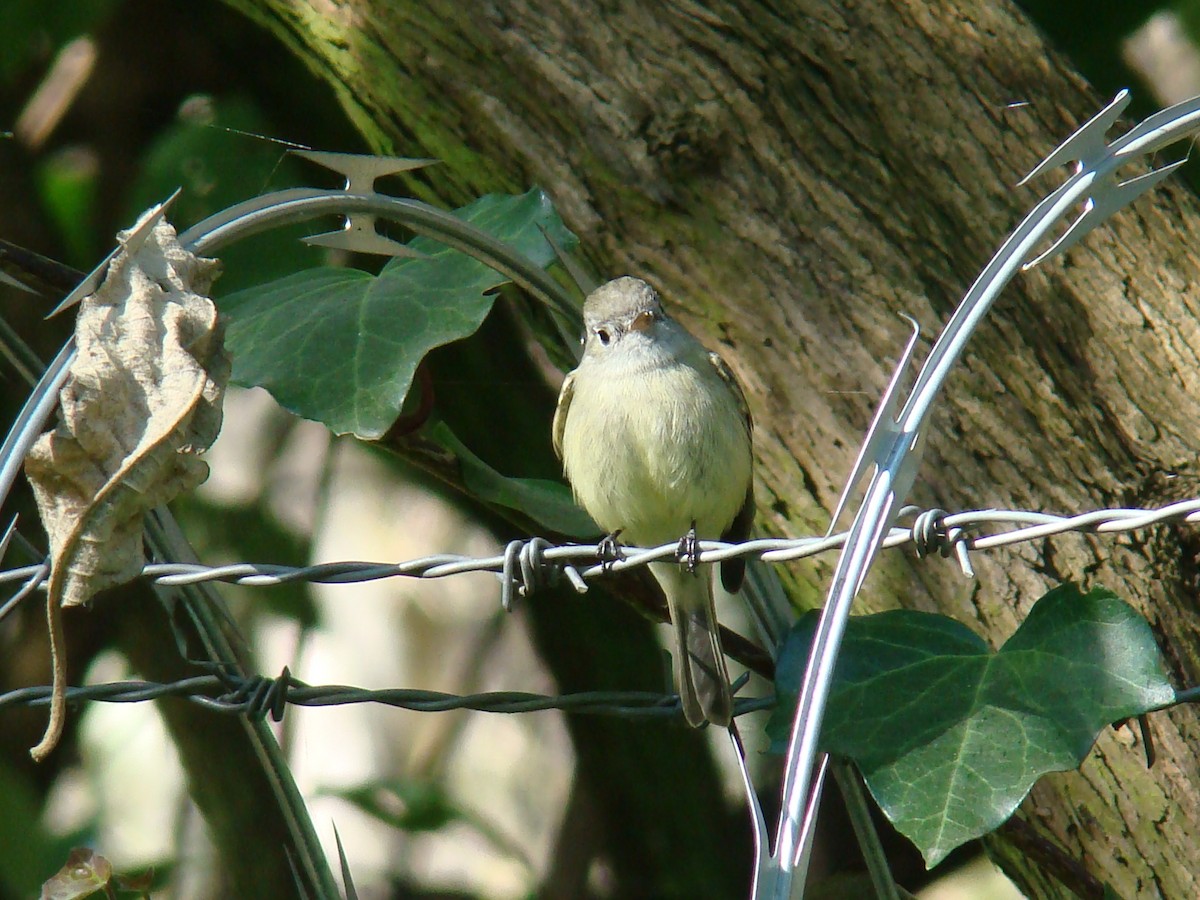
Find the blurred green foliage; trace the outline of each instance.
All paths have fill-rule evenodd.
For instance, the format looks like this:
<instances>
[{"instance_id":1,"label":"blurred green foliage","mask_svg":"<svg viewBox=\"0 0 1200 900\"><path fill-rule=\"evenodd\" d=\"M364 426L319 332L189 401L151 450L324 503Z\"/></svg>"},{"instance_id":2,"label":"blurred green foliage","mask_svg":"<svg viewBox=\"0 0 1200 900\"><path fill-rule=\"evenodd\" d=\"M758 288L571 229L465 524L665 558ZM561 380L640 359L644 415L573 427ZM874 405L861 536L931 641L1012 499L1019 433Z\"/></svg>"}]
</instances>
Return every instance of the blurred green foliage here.
<instances>
[{"instance_id":1,"label":"blurred green foliage","mask_svg":"<svg viewBox=\"0 0 1200 900\"><path fill-rule=\"evenodd\" d=\"M287 145L271 141L272 124L251 98L239 94L219 99L198 94L184 101L177 119L160 133L141 156L137 179L131 184L123 218L132 223L143 210L166 199L178 188L183 190L171 210L170 220L180 230L233 205L271 191L304 184L302 164L286 153ZM221 252L223 271L216 290L222 294L279 278L320 263L326 254L301 242L300 238L320 230L317 226L294 225L277 228L238 242Z\"/></svg>"},{"instance_id":2,"label":"blurred green foliage","mask_svg":"<svg viewBox=\"0 0 1200 900\"><path fill-rule=\"evenodd\" d=\"M16 78L33 60L55 53L69 41L92 32L107 18L114 14L120 7L120 0L71 0L67 2L39 2L35 0L8 0L0 5L0 33L3 37L3 50L0 54L0 81L8 82Z\"/></svg>"},{"instance_id":3,"label":"blurred green foliage","mask_svg":"<svg viewBox=\"0 0 1200 900\"><path fill-rule=\"evenodd\" d=\"M62 863L71 847L86 841L88 834L84 831L60 836L50 835L41 824L42 800L35 788L6 760L0 759L0 897L35 897L42 881Z\"/></svg>"},{"instance_id":4,"label":"blurred green foliage","mask_svg":"<svg viewBox=\"0 0 1200 900\"><path fill-rule=\"evenodd\" d=\"M344 118L329 89L264 32L217 4L160 4L153 0L3 0L0 4L0 135L10 131L64 45L81 36L91 36L99 49L97 67L82 98L41 148L25 148L9 135L0 138L0 236L26 239L35 250L88 269L111 247L113 231L132 222L137 213L183 186L172 220L182 226L256 194L321 178L285 156L283 146L258 136L274 136L327 149L360 150L361 142ZM1148 110L1154 101L1121 60L1121 43L1154 12L1168 8L1178 13L1191 35L1200 35L1200 0L1167 3L1022 0L1021 6L1104 97L1126 86L1135 88L1135 109ZM5 744L0 759L0 898L30 896L85 835L50 836L40 823L51 773L30 774L22 746ZM288 531L260 507L221 508L190 498L181 508L190 533L218 557L301 563L308 558L307 540ZM295 240L308 229L300 226L247 241L223 255L227 272L217 286L222 295L315 265L324 255ZM373 785L371 793L349 798L366 809L386 790L407 802L401 828L436 828L460 815L434 786L425 795L411 785ZM271 593L267 601L308 628L317 614L307 587ZM0 293L0 312L7 320L38 319L43 309L27 297ZM587 624L571 620L552 637L565 645L596 622L595 610L588 610ZM21 393L7 382L0 408L8 418ZM612 647L571 649L570 657L622 650ZM87 646L75 659L81 672L95 646ZM617 659L609 668L618 675L635 667ZM563 603L559 615L583 617L577 607ZM482 462L474 477L491 476ZM14 659L0 659L1 675ZM581 722L574 728L593 729L595 722ZM616 751L600 754L619 761Z\"/></svg>"}]
</instances>

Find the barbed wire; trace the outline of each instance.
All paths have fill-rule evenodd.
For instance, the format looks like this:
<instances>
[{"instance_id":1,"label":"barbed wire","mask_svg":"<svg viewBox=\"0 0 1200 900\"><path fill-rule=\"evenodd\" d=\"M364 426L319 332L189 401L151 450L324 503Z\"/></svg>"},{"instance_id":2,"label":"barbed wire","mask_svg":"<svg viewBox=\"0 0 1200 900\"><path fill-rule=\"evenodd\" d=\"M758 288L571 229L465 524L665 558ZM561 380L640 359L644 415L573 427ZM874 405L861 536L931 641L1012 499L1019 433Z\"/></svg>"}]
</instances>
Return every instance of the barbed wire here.
<instances>
[{"instance_id":1,"label":"barbed wire","mask_svg":"<svg viewBox=\"0 0 1200 900\"><path fill-rule=\"evenodd\" d=\"M554 545L541 537L509 542L503 554L475 557L453 554L430 555L398 563L354 561L329 562L299 567L247 562L219 565L176 563L148 563L140 574L163 586L184 586L208 581L260 587L292 583L349 584L398 577L433 579L468 573L490 573L501 577L503 608L510 609L516 595L524 596L565 576L579 593L587 592L587 580L609 573L630 570L654 561L678 558L677 542L653 548L620 547L620 558L607 558L595 543ZM910 506L901 510L900 519L911 518L910 526L894 526L883 544L885 549L912 545L919 556L955 554L965 575L974 576L968 551L992 549L1069 532L1105 534L1127 532L1157 524L1200 522L1200 497L1151 508L1110 508L1072 515L995 508L951 513L937 508L925 510ZM753 539L737 543L701 540L699 563L714 563L740 557L753 557L772 564L810 557L843 547L848 531L819 537ZM38 589L48 573L48 564L43 562L0 572L0 584L21 580L20 597ZM1017 526L1007 530L972 535L973 530L1004 525Z\"/></svg>"},{"instance_id":2,"label":"barbed wire","mask_svg":"<svg viewBox=\"0 0 1200 900\"><path fill-rule=\"evenodd\" d=\"M185 699L214 712L260 718L270 715L274 721L280 721L287 706L313 707L373 703L422 712L466 710L508 714L555 710L577 713L613 715L628 718L669 718L682 716L678 695L653 692L623 691L580 692L555 696L513 691L460 695L421 689L396 688L372 689L342 685L310 685L293 677L286 666L279 677L247 676L229 672L194 676L171 682L124 681L68 688L67 703L101 702L134 703L171 697ZM32 686L0 693L0 710L8 707L50 705L51 686ZM775 707L775 696L735 699L734 716ZM749 680L746 674L733 685L735 692Z\"/></svg>"},{"instance_id":3,"label":"barbed wire","mask_svg":"<svg viewBox=\"0 0 1200 900\"><path fill-rule=\"evenodd\" d=\"M285 670L277 678L220 671L170 682L123 681L69 688L68 703L98 702L131 703L171 697L183 698L214 712L280 719L287 705L309 707L369 703L427 712L464 709L500 713L519 713L551 709L638 718L679 716L680 709L677 695L651 692L585 692L554 696L522 692L492 692L461 695L411 688L373 689L342 685L307 685ZM140 575L166 587L212 582L261 587L293 583L348 584L398 577L429 579L479 572L500 576L503 608L510 610L517 595L524 596L565 576L578 592L586 592L588 579L641 566L652 561L677 558L679 547L673 543L654 548L621 548L621 558L611 559L595 544L554 545L541 537L510 542L503 554L479 557L450 554L430 555L399 563L344 561L297 567L256 563L215 564L147 563ZM935 553L956 557L965 576L974 577L969 552L996 548L1070 532L1107 534L1131 531L1156 524L1200 522L1200 497L1153 508L1108 508L1069 516L1021 510L987 509L950 513L944 510L904 507L899 518L912 520L910 525L893 527L883 544L886 549L911 545L921 558ZM700 563L713 563L740 557L754 557L770 564L798 560L841 548L848 532L819 537L754 539L738 543L700 541ZM16 593L0 606L0 620L26 597L43 588L51 567L45 561L0 572L0 584L21 582ZM51 687L33 686L0 693L0 707L49 704ZM772 707L774 696L735 699L735 716ZM1004 530L972 535L976 529L1015 526Z\"/></svg>"}]
</instances>

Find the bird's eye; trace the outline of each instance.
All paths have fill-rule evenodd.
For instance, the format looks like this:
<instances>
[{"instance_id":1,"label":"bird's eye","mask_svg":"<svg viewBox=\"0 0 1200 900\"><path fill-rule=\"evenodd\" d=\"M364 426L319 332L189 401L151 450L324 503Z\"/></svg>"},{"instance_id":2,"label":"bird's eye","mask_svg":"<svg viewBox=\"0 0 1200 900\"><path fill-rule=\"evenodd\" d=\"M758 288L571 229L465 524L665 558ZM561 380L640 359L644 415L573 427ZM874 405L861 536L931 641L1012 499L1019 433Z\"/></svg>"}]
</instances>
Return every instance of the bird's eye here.
<instances>
[{"instance_id":1,"label":"bird's eye","mask_svg":"<svg viewBox=\"0 0 1200 900\"><path fill-rule=\"evenodd\" d=\"M595 330L595 334L600 341L602 345L607 346L611 341L611 333L606 329L600 328Z\"/></svg>"}]
</instances>

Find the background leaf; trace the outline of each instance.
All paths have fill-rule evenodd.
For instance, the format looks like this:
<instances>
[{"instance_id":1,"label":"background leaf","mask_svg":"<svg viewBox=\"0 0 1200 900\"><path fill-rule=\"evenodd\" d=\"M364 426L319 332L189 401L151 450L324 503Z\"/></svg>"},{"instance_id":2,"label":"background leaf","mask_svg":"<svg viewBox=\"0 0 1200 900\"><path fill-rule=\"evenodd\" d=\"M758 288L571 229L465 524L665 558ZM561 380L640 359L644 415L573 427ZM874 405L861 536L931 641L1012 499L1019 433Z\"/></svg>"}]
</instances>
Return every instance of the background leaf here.
<instances>
[{"instance_id":1,"label":"background leaf","mask_svg":"<svg viewBox=\"0 0 1200 900\"><path fill-rule=\"evenodd\" d=\"M50 835L39 815L39 798L34 788L21 778L21 774L5 761L0 763L0 845L10 854L0 869L0 891L4 896L25 897L34 895L46 876L68 853L73 845L86 842L91 836L88 822L82 830L63 836Z\"/></svg>"},{"instance_id":2,"label":"background leaf","mask_svg":"<svg viewBox=\"0 0 1200 900\"><path fill-rule=\"evenodd\" d=\"M98 189L99 172L93 160L86 154L68 149L45 158L37 171L40 198L48 216L56 225L63 241L66 260L86 269L93 265L97 254L102 255L108 251L108 245L101 252L95 229L95 207Z\"/></svg>"},{"instance_id":3,"label":"background leaf","mask_svg":"<svg viewBox=\"0 0 1200 900\"><path fill-rule=\"evenodd\" d=\"M917 845L931 867L964 842L987 834L1006 820L1042 774L1074 769L1082 762L1103 726L1172 703L1175 695L1164 674L1161 658L1147 623L1130 607L1104 588L1085 593L1070 583L1046 593L1006 645L994 654L964 625L943 616L902 609L854 619L849 624L822 736L822 748L856 761L874 797L896 827ZM811 612L794 628L781 653L777 669L780 693L795 696L817 618ZM773 716L770 728L775 748L785 745L791 710L785 702Z\"/></svg>"},{"instance_id":4,"label":"background leaf","mask_svg":"<svg viewBox=\"0 0 1200 900\"><path fill-rule=\"evenodd\" d=\"M172 124L160 133L142 156L125 205L125 221L133 222L141 211L170 197L177 188L183 189L170 210L169 219L181 231L207 217L260 194L306 183L299 162L281 145L259 135L271 135L277 128L250 100L240 96L218 98L200 95L186 100ZM220 251L223 272L219 285L223 293L249 288L320 263L325 251L303 244L301 239L314 230L307 223L287 225L238 241ZM105 252L110 238L104 236Z\"/></svg>"},{"instance_id":5,"label":"background leaf","mask_svg":"<svg viewBox=\"0 0 1200 900\"><path fill-rule=\"evenodd\" d=\"M367 814L398 830L410 833L435 832L454 824L464 825L474 830L492 844L519 859L526 865L531 865L524 851L515 843L488 822L456 803L438 782L415 779L387 779L342 790L335 790L328 793L346 800Z\"/></svg>"},{"instance_id":6,"label":"background leaf","mask_svg":"<svg viewBox=\"0 0 1200 900\"><path fill-rule=\"evenodd\" d=\"M312 269L263 286L235 293L217 301L229 317L228 346L234 357L233 381L246 386L263 386L286 408L303 417L322 422L337 434L352 433L369 441L381 437L399 414L418 363L429 350L475 333L491 308L494 298L485 294L508 280L482 263L428 238L417 237L407 245L425 255L424 259L392 259L377 276L350 269ZM556 259L541 230L546 229L561 246L576 243L543 192L534 188L522 196L488 195L455 212L460 218L502 240L544 269Z\"/></svg>"},{"instance_id":7,"label":"background leaf","mask_svg":"<svg viewBox=\"0 0 1200 900\"><path fill-rule=\"evenodd\" d=\"M461 467L465 484L473 494L483 500L525 513L544 527L571 537L583 538L598 537L603 531L574 501L570 489L560 482L543 479L508 477L491 468L460 441L445 423L438 423L429 432L431 438L453 453Z\"/></svg>"},{"instance_id":8,"label":"background leaf","mask_svg":"<svg viewBox=\"0 0 1200 900\"><path fill-rule=\"evenodd\" d=\"M4 34L4 52L0 54L0 81L14 80L19 73L49 47L59 48L68 41L100 26L118 7L117 0L75 0L69 3L0 2L0 34Z\"/></svg>"}]
</instances>

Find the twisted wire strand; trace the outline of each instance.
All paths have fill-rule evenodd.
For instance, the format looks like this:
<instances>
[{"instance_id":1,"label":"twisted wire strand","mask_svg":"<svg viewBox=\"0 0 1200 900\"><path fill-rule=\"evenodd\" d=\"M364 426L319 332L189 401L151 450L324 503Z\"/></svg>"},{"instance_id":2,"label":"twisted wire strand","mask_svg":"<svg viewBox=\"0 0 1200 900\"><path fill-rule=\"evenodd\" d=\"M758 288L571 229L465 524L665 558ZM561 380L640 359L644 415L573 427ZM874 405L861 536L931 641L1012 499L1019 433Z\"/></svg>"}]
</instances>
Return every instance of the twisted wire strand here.
<instances>
[{"instance_id":1,"label":"twisted wire strand","mask_svg":"<svg viewBox=\"0 0 1200 900\"><path fill-rule=\"evenodd\" d=\"M245 677L229 673L195 676L168 683L137 681L124 681L68 688L68 703L100 702L135 703L170 697L183 698L214 712L280 720L287 706L313 707L373 703L422 712L441 712L464 709L507 714L552 710L619 716L629 718L668 718L681 716L678 695L649 692L623 691L595 691L554 696L512 691L459 695L419 689L398 688L372 689L342 685L309 685L292 677L286 668L278 678L259 676ZM0 693L0 710L10 707L49 705L51 686L32 686ZM735 698L735 716L774 707L775 697ZM748 679L742 678L734 687L740 687Z\"/></svg>"},{"instance_id":2,"label":"twisted wire strand","mask_svg":"<svg viewBox=\"0 0 1200 900\"><path fill-rule=\"evenodd\" d=\"M608 573L629 570L657 560L677 558L677 542L654 548L622 547L623 557L614 561L601 558L594 544L553 545L539 537L510 543L503 554L483 557L439 553L398 563L343 561L296 567L257 563L238 563L214 566L180 563L148 563L140 574L166 587L212 582L264 587L296 582L347 584L397 577L432 579L473 572L500 575L504 588L503 604L509 609L516 595L529 595L535 588L565 577L579 593L586 592L586 580ZM900 517L913 519L911 526L894 526L884 542L885 549L912 545L920 556L957 554L966 574L970 575L967 551L992 549L1069 532L1108 534L1132 531L1160 523L1192 523L1200 521L1199 497L1154 508L1111 508L1070 515L1018 510L985 509L952 513L906 507ZM763 538L736 543L701 541L700 563L713 563L737 557L756 557L767 563L794 561L838 549L845 543L847 531L825 537ZM22 592L45 577L46 563L0 571L0 583L23 581ZM987 526L988 533L974 533Z\"/></svg>"},{"instance_id":3,"label":"twisted wire strand","mask_svg":"<svg viewBox=\"0 0 1200 900\"><path fill-rule=\"evenodd\" d=\"M216 712L280 719L286 706L321 706L372 703L425 712L465 709L501 713L518 713L553 709L636 718L679 716L678 696L648 692L588 692L555 696L518 692L492 692L462 695L407 688L371 689L341 685L311 686L296 679L285 669L280 677L244 676L226 672L192 677L169 683L126 681L69 688L67 702L139 702L177 696ZM492 573L501 578L503 607L510 609L515 599L564 577L581 593L587 590L586 580L613 571L632 569L652 561L677 558L676 542L655 548L622 548L624 556L619 560L603 559L596 545L555 545L537 537L509 543L503 554L484 557L440 553L399 563L340 561L300 567L247 563L214 566L178 563L151 563L140 574L165 586L217 582L263 587L297 582L347 584L396 577L439 578L472 572ZM1069 532L1106 534L1131 531L1156 524L1200 522L1200 497L1153 508L1109 508L1069 516L1018 510L985 509L955 513L906 507L900 514L913 524L893 527L883 547L913 546L918 555L956 555L965 575L973 576L968 551L991 549ZM847 532L822 537L754 539L738 543L702 541L700 561L708 564L745 555L773 563L807 558L842 547ZM0 618L37 590L42 590L51 568L45 561L0 572L0 584L20 582L17 592L0 606ZM33 686L0 693L0 707L49 704L50 686ZM773 707L774 696L735 699L735 715ZM971 533L986 526L988 533Z\"/></svg>"}]
</instances>

